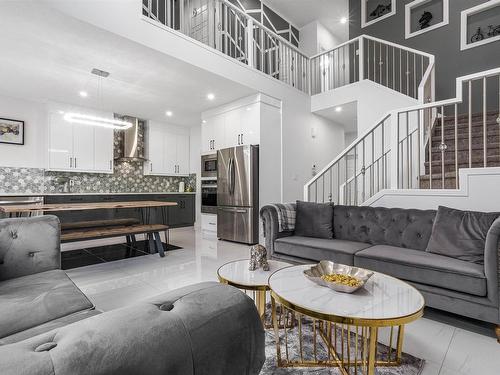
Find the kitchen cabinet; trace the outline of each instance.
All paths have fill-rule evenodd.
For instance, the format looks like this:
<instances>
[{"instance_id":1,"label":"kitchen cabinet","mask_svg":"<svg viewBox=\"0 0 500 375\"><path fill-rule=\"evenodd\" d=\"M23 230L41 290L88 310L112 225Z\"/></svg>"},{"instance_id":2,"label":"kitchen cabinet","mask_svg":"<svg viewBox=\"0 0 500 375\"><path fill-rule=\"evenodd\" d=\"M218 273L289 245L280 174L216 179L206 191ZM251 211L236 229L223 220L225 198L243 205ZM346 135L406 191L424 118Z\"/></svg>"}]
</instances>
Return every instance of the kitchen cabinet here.
<instances>
[{"instance_id":1,"label":"kitchen cabinet","mask_svg":"<svg viewBox=\"0 0 500 375\"><path fill-rule=\"evenodd\" d=\"M217 115L218 116L209 117L204 120L202 127L202 152L207 153L212 153L221 148L225 148L225 136L226 138L225 129L226 123L225 116Z\"/></svg>"},{"instance_id":2,"label":"kitchen cabinet","mask_svg":"<svg viewBox=\"0 0 500 375\"><path fill-rule=\"evenodd\" d=\"M146 157L148 160L145 164L144 173L151 175L178 176L189 176L190 143L189 136L185 134L176 133L164 125L159 123L149 122L146 134Z\"/></svg>"},{"instance_id":3,"label":"kitchen cabinet","mask_svg":"<svg viewBox=\"0 0 500 375\"><path fill-rule=\"evenodd\" d=\"M113 129L69 123L58 113L51 113L49 116L49 137L48 144L49 162L48 169L52 170L74 172L88 172L113 173Z\"/></svg>"},{"instance_id":4,"label":"kitchen cabinet","mask_svg":"<svg viewBox=\"0 0 500 375\"><path fill-rule=\"evenodd\" d=\"M244 145L256 145L260 144L260 131L261 127L266 121L262 115L262 106L267 104L263 104L258 100L252 97L252 100L241 101L229 108L221 108L220 112L214 111L203 114L202 133L202 153L214 152L219 149Z\"/></svg>"}]
</instances>

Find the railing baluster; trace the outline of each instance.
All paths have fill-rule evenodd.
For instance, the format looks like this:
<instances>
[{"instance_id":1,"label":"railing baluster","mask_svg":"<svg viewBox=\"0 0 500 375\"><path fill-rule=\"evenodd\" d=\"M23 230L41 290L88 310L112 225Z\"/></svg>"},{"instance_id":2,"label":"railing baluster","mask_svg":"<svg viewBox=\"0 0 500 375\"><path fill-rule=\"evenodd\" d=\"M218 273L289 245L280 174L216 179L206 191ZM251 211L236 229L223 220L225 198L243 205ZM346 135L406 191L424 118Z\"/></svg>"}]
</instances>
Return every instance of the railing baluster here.
<instances>
[{"instance_id":1,"label":"railing baluster","mask_svg":"<svg viewBox=\"0 0 500 375\"><path fill-rule=\"evenodd\" d=\"M469 144L468 142L469 148L468 154L469 158L469 168L472 168L472 80L468 80L468 110L469 138Z\"/></svg>"},{"instance_id":2,"label":"railing baluster","mask_svg":"<svg viewBox=\"0 0 500 375\"><path fill-rule=\"evenodd\" d=\"M482 86L483 93L482 98L483 96L483 146L484 166L486 169L487 165L487 81L486 77L483 77L483 88Z\"/></svg>"},{"instance_id":3,"label":"railing baluster","mask_svg":"<svg viewBox=\"0 0 500 375\"><path fill-rule=\"evenodd\" d=\"M445 119L444 106L441 106L441 165L442 185L442 189L446 188L445 187L445 158L446 146L444 142L445 138L444 134L445 130Z\"/></svg>"},{"instance_id":4,"label":"railing baluster","mask_svg":"<svg viewBox=\"0 0 500 375\"><path fill-rule=\"evenodd\" d=\"M421 129L420 125L421 121L421 111L417 109L417 176L417 188L421 188L418 185L420 183L421 169L421 149L422 145L421 138Z\"/></svg>"},{"instance_id":5,"label":"railing baluster","mask_svg":"<svg viewBox=\"0 0 500 375\"><path fill-rule=\"evenodd\" d=\"M432 189L432 138L432 111L433 110L429 109L428 114L429 117L428 122L428 135L429 139L428 143L429 157L429 189Z\"/></svg>"},{"instance_id":6,"label":"railing baluster","mask_svg":"<svg viewBox=\"0 0 500 375\"><path fill-rule=\"evenodd\" d=\"M459 184L459 175L458 171L459 167L458 158L458 106L456 103L454 106L454 133L455 163L455 173L456 187L458 190Z\"/></svg>"},{"instance_id":7,"label":"railing baluster","mask_svg":"<svg viewBox=\"0 0 500 375\"><path fill-rule=\"evenodd\" d=\"M408 188L410 188L411 178L411 159L410 154L411 156L410 148L410 144L411 140L409 136L409 112L406 112L406 140L407 148L406 146L407 160L407 184Z\"/></svg>"}]
</instances>

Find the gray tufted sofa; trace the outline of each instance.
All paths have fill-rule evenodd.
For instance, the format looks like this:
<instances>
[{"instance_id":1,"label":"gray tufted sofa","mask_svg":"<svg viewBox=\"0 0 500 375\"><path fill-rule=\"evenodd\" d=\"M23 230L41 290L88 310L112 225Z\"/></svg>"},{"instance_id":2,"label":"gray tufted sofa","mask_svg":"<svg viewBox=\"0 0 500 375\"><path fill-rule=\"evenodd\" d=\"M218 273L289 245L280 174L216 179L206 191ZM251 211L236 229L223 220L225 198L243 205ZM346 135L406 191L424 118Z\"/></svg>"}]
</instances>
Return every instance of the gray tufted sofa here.
<instances>
[{"instance_id":1,"label":"gray tufted sofa","mask_svg":"<svg viewBox=\"0 0 500 375\"><path fill-rule=\"evenodd\" d=\"M0 219L0 375L67 374L76 375L83 374L170 374L189 375L240 374L251 375L259 373L264 361L264 331L253 301L243 293L233 287L211 282L197 284L162 294L131 306L103 313L94 309L93 305L60 268L59 221L54 215L26 219Z\"/></svg>"},{"instance_id":2,"label":"gray tufted sofa","mask_svg":"<svg viewBox=\"0 0 500 375\"><path fill-rule=\"evenodd\" d=\"M278 218L275 206L270 205L261 208L267 250L275 258L302 263L326 259L340 263L362 267L391 275L409 282L419 289L424 296L428 306L485 321L497 324L497 335L500 335L500 306L499 302L500 284L499 247L500 219L495 220L487 235L483 265L431 253L425 251L430 238L436 211L407 209L347 206L335 206L333 223L334 239L326 239L295 236L293 232L278 232Z\"/></svg>"}]
</instances>

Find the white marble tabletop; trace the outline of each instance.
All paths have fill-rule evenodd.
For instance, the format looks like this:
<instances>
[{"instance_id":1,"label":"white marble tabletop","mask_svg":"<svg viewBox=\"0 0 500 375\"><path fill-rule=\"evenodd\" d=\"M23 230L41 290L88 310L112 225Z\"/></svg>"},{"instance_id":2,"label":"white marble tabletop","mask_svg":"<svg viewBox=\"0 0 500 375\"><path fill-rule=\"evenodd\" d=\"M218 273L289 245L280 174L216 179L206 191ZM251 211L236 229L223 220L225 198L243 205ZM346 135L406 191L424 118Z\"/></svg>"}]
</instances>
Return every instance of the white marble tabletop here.
<instances>
[{"instance_id":1,"label":"white marble tabletop","mask_svg":"<svg viewBox=\"0 0 500 375\"><path fill-rule=\"evenodd\" d=\"M301 265L286 268L274 273L269 279L269 285L271 289L277 296L294 305L317 313L355 319L368 319L385 320L401 318L412 315L420 311L424 305L424 298L417 289L398 279L376 272L367 282L364 287L351 294L337 292L325 287L319 286L305 277L303 271L313 265Z\"/></svg>"},{"instance_id":2,"label":"white marble tabletop","mask_svg":"<svg viewBox=\"0 0 500 375\"><path fill-rule=\"evenodd\" d=\"M240 286L257 287L268 286L268 279L272 273L290 265L290 264L284 262L272 260L268 261L270 267L270 271L263 271L261 268L254 271L249 270L249 259L245 259L227 263L220 267L217 272L218 276L232 284L236 284Z\"/></svg>"}]
</instances>

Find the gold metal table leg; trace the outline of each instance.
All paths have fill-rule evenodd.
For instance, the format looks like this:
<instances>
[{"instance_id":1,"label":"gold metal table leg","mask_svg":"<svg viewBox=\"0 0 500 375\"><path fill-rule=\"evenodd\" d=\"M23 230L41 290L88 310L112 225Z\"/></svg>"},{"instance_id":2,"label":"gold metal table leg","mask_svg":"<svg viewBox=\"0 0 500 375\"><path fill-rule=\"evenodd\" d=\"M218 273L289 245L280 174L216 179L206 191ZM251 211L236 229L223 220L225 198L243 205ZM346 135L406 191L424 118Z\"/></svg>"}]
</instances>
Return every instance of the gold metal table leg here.
<instances>
[{"instance_id":1,"label":"gold metal table leg","mask_svg":"<svg viewBox=\"0 0 500 375\"><path fill-rule=\"evenodd\" d=\"M377 344L378 328L376 327L370 327L369 330L369 336L368 359L367 368L368 375L374 375L375 371L376 354Z\"/></svg>"},{"instance_id":2,"label":"gold metal table leg","mask_svg":"<svg viewBox=\"0 0 500 375\"><path fill-rule=\"evenodd\" d=\"M256 290L256 296L255 301L257 309L263 323L265 323L265 318L266 298L266 291L262 291L258 290L257 292Z\"/></svg>"}]
</instances>

